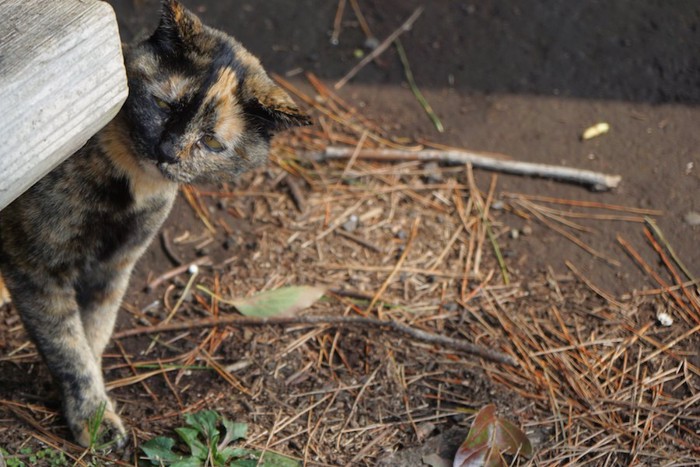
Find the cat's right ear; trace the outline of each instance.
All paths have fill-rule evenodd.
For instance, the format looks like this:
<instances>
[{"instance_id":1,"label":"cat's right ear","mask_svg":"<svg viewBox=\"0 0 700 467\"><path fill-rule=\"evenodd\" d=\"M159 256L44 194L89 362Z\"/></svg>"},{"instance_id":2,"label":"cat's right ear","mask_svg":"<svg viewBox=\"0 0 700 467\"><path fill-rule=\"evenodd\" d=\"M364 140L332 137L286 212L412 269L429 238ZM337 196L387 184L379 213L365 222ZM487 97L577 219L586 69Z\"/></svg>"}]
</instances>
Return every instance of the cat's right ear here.
<instances>
[{"instance_id":1,"label":"cat's right ear","mask_svg":"<svg viewBox=\"0 0 700 467\"><path fill-rule=\"evenodd\" d=\"M180 49L182 45L188 42L188 40L197 35L201 32L203 27L199 18L188 10L180 3L176 0L162 0L161 5L161 16L159 24L156 30L151 37L150 41L156 44L164 50L174 52Z\"/></svg>"}]
</instances>

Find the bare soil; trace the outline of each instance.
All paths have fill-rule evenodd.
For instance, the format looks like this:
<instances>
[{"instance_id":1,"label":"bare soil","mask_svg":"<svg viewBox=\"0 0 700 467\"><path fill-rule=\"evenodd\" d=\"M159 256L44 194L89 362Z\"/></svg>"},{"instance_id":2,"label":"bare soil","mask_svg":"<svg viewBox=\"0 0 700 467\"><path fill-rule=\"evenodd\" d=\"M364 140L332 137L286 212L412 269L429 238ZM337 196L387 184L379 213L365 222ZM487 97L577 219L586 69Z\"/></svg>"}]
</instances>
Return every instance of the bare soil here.
<instances>
[{"instance_id":1,"label":"bare soil","mask_svg":"<svg viewBox=\"0 0 700 467\"><path fill-rule=\"evenodd\" d=\"M147 283L178 266L207 256L196 282L226 298L294 284L322 284L354 295L332 293L309 311L314 315L364 315L395 320L433 333L464 339L511 355L521 363L517 371L452 349L365 327L289 326L204 328L116 339L105 358L106 378L132 432L132 450L95 461L136 463L139 443L182 425L181 414L209 407L251 425L250 446L282 452L314 465L420 465L424 455L436 452L450 457L468 429L473 410L494 402L502 414L524 427L534 444L536 465L689 465L700 463L700 353L698 293L695 286L669 293L629 255L616 238L626 239L667 285L676 281L644 235L644 223L590 217L592 212L642 217L633 213L540 203L528 212L527 199L514 193L659 210L656 222L693 276L700 274L699 228L684 221L685 214L700 210L700 54L700 5L692 1L619 1L557 2L366 0L358 2L371 30L381 41L422 4L426 10L402 40L417 82L447 131L437 132L406 85L403 68L392 46L337 93L355 110L401 144L427 140L451 146L505 154L514 159L575 167L622 175L621 187L605 194L554 181L474 171L473 183L464 167L432 167L416 163L371 163L357 160L348 172L347 161L311 163L296 154L331 143L356 142L361 137L314 109L316 127L279 138L270 166L225 187L200 187L179 200L160 237L137 266L116 332L158 324L171 312L191 277L183 272L146 292ZM285 78L325 109L331 108L304 76L311 71L330 88L367 52L366 37L348 1L335 46L331 42L338 3L326 0L208 1L183 1L208 24L231 33L260 58L268 70ZM49 376L10 306L0 308L0 444L11 453L50 442L77 458L82 452L71 447ZM112 0L125 42L148 33L158 20L156 0ZM185 297L174 322L235 312L196 288ZM476 203L478 186L491 226L511 279L507 285ZM584 216L570 219L589 232L536 216L546 207ZM582 141L581 132L601 121L612 129L598 138ZM597 257L566 238L551 225L570 232L598 253ZM655 321L659 310L673 315L675 324L666 329ZM387 287L374 308L367 307L385 282ZM341 229L365 240L365 246L340 233ZM357 227L344 225L353 214L360 218Z\"/></svg>"}]
</instances>

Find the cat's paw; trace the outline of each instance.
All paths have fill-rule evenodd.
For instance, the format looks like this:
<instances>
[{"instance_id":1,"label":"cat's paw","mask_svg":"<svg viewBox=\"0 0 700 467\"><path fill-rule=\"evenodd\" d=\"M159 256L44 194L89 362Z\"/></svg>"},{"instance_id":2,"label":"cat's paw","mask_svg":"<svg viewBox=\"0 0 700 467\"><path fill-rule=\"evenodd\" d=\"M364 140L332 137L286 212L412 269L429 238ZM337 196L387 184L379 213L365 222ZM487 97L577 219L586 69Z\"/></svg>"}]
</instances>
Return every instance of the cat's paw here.
<instances>
[{"instance_id":1,"label":"cat's paw","mask_svg":"<svg viewBox=\"0 0 700 467\"><path fill-rule=\"evenodd\" d=\"M88 448L94 448L99 450L116 449L121 449L126 444L127 438L127 434L123 424L119 416L114 412L114 406L111 401L105 401L103 406L92 411L89 416L76 416L69 420L69 424L76 440L81 446Z\"/></svg>"}]
</instances>

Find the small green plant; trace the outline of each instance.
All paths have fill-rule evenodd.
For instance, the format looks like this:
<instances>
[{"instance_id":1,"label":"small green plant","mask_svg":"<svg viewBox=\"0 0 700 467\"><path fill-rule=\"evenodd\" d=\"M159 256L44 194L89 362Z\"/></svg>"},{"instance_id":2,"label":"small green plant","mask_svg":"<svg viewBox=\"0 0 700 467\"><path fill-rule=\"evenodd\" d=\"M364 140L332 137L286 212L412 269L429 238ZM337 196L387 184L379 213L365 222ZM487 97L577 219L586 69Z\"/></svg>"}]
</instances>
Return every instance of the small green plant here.
<instances>
[{"instance_id":1,"label":"small green plant","mask_svg":"<svg viewBox=\"0 0 700 467\"><path fill-rule=\"evenodd\" d=\"M97 445L100 435L100 428L103 420L106 407L106 403L102 402L98 407L94 414L88 419L88 430L90 438L90 449L94 449L98 447Z\"/></svg>"},{"instance_id":2,"label":"small green plant","mask_svg":"<svg viewBox=\"0 0 700 467\"><path fill-rule=\"evenodd\" d=\"M64 453L52 448L45 448L35 452L29 447L21 448L18 455L11 455L4 449L0 448L0 466L5 467L24 467L38 465L45 465L53 467L61 467L70 465Z\"/></svg>"},{"instance_id":3,"label":"small green plant","mask_svg":"<svg viewBox=\"0 0 700 467\"><path fill-rule=\"evenodd\" d=\"M231 422L214 411L207 410L192 414L187 414L184 418L186 426L174 429L185 446L180 450L176 452L176 440L169 437L157 437L142 444L141 448L151 465L160 466L183 467L199 467L203 466L220 467L299 467L302 463L288 457L274 453L229 446L234 442L245 438L247 434L247 424Z\"/></svg>"}]
</instances>

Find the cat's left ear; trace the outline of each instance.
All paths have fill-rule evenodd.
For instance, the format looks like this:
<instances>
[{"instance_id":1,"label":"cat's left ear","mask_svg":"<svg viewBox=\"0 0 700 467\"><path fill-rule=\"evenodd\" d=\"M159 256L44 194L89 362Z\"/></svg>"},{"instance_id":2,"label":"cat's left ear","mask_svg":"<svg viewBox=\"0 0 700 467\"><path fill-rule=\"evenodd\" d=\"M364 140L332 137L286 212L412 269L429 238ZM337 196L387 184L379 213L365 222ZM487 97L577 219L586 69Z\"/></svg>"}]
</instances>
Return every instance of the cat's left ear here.
<instances>
[{"instance_id":1,"label":"cat's left ear","mask_svg":"<svg viewBox=\"0 0 700 467\"><path fill-rule=\"evenodd\" d=\"M293 127L311 125L311 119L305 112L301 111L288 94L266 77L257 77L252 80L248 80L249 90L252 97L244 106L246 113L255 117L257 121L264 123L268 130L275 132L282 131Z\"/></svg>"},{"instance_id":2,"label":"cat's left ear","mask_svg":"<svg viewBox=\"0 0 700 467\"><path fill-rule=\"evenodd\" d=\"M158 27L153 35L153 39L165 39L161 42L170 42L185 41L200 33L203 27L200 19L184 7L181 3L176 0L162 0L161 5L161 18Z\"/></svg>"}]
</instances>

